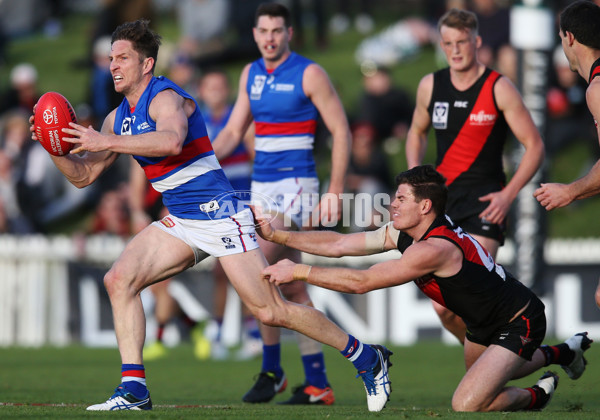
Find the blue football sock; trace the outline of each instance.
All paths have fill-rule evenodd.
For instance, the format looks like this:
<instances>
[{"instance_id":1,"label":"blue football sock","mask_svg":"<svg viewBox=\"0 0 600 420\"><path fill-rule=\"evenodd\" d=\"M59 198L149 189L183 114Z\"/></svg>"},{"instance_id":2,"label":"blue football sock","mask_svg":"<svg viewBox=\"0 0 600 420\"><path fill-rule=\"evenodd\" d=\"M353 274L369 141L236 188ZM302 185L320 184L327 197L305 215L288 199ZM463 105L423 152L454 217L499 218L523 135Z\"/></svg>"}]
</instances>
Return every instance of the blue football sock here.
<instances>
[{"instance_id":1,"label":"blue football sock","mask_svg":"<svg viewBox=\"0 0 600 420\"><path fill-rule=\"evenodd\" d=\"M362 372L371 368L377 361L377 352L371 347L362 343L351 335L349 335L348 343L345 349L340 353L353 363L358 372Z\"/></svg>"},{"instance_id":2,"label":"blue football sock","mask_svg":"<svg viewBox=\"0 0 600 420\"><path fill-rule=\"evenodd\" d=\"M281 358L280 343L273 345L263 345L262 372L274 372L277 377L281 377L283 375L283 371L280 365L280 356Z\"/></svg>"},{"instance_id":3,"label":"blue football sock","mask_svg":"<svg viewBox=\"0 0 600 420\"><path fill-rule=\"evenodd\" d=\"M127 390L137 397L142 398L146 396L147 392L146 382L145 377L145 370L143 365L133 364L122 364L122 384L125 388Z\"/></svg>"},{"instance_id":4,"label":"blue football sock","mask_svg":"<svg viewBox=\"0 0 600 420\"><path fill-rule=\"evenodd\" d=\"M327 379L323 352L314 354L302 356L302 360L306 379L306 383L322 389L329 385Z\"/></svg>"}]
</instances>

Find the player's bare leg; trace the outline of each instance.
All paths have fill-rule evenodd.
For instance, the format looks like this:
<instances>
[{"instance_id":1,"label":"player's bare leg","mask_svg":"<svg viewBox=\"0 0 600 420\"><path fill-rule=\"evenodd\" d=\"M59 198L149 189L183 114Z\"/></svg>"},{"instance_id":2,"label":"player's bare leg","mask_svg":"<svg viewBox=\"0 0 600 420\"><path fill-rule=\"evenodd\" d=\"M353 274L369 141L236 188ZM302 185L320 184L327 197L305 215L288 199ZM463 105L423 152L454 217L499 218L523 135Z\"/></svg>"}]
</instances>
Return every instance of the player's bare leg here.
<instances>
[{"instance_id":1,"label":"player's bare leg","mask_svg":"<svg viewBox=\"0 0 600 420\"><path fill-rule=\"evenodd\" d=\"M321 312L311 307L298 304L284 300L281 296L278 288L262 278L262 271L266 265L266 261L259 249L244 253L219 258L231 282L242 299L257 319L266 325L283 327L296 331L322 343L338 349L344 356L348 352L353 352L357 358L347 356L358 370L364 382L367 393L367 402L370 411L380 411L388 401L391 390L388 372L390 351L382 346L366 346L344 332ZM360 363L364 364L365 368L358 367Z\"/></svg>"},{"instance_id":2,"label":"player's bare leg","mask_svg":"<svg viewBox=\"0 0 600 420\"><path fill-rule=\"evenodd\" d=\"M454 393L452 401L452 408L457 411L510 411L528 408L532 402L535 387L542 388L546 399L542 406L543 407L551 397L557 383L553 377L542 378L534 387L528 389L506 386L507 382L517 375L526 363L525 359L502 347L495 345L485 347L471 342L467 339L465 343L465 361L467 372Z\"/></svg>"},{"instance_id":3,"label":"player's bare leg","mask_svg":"<svg viewBox=\"0 0 600 420\"><path fill-rule=\"evenodd\" d=\"M116 409L141 410L148 410L152 408L152 404L145 380L145 370L143 364L142 348L145 340L146 322L140 294L144 288L154 283L171 277L192 266L195 261L194 253L186 243L153 226L148 226L130 241L104 278L104 283L111 301L115 331L122 362L122 378L114 393L106 402L89 406L86 410L97 411L107 411Z\"/></svg>"},{"instance_id":4,"label":"player's bare leg","mask_svg":"<svg viewBox=\"0 0 600 420\"><path fill-rule=\"evenodd\" d=\"M182 241L153 226L148 226L131 240L105 277L104 282L111 301L116 334L123 363L142 364L142 349L145 338L145 318L140 296L141 291L151 284L171 277L194 265L194 254L190 247Z\"/></svg>"},{"instance_id":5,"label":"player's bare leg","mask_svg":"<svg viewBox=\"0 0 600 420\"><path fill-rule=\"evenodd\" d=\"M282 327L297 331L314 339L342 351L345 347L347 339L347 334L331 321L321 312L313 308L286 301L282 298L276 286L263 279L262 270L268 265L259 248L245 253L221 257L220 260L232 284L243 301L258 320L267 326Z\"/></svg>"}]
</instances>

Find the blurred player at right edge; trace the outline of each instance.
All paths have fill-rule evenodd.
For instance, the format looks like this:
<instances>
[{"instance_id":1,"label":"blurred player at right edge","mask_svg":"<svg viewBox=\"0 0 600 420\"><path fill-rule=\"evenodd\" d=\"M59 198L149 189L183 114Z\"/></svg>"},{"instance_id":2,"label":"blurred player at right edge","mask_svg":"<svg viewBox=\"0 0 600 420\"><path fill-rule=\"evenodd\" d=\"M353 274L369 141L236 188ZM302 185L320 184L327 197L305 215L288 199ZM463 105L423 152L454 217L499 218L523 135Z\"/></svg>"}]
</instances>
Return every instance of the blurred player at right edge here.
<instances>
[{"instance_id":1,"label":"blurred player at right edge","mask_svg":"<svg viewBox=\"0 0 600 420\"><path fill-rule=\"evenodd\" d=\"M559 35L561 39L563 50L568 60L571 70L578 73L589 85L586 91L586 101L589 109L594 119L597 131L600 118L600 78L596 77L600 75L600 7L591 1L577 1L566 7L560 15L560 26ZM586 175L569 184L549 183L544 183L534 192L534 196L547 211L566 206L574 201L590 197L600 193L600 161L598 161ZM595 294L596 303L600 308L600 281Z\"/></svg>"}]
</instances>

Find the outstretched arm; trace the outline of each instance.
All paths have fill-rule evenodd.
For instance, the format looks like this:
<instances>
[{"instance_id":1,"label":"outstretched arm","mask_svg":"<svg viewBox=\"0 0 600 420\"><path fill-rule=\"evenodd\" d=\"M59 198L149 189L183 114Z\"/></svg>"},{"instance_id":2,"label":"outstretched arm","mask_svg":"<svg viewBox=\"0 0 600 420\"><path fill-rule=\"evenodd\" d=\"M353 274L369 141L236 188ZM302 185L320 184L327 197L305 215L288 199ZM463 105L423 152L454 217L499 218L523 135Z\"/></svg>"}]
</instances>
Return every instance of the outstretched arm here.
<instances>
[{"instance_id":1,"label":"outstretched arm","mask_svg":"<svg viewBox=\"0 0 600 420\"><path fill-rule=\"evenodd\" d=\"M289 260L284 260L263 270L264 278L278 285L299 280L317 286L346 293L361 294L374 290L404 284L431 273L446 276L456 274L460 269L462 262L462 253L456 246L442 239L436 239L416 243L410 246L400 258L394 258L384 262L376 264L365 270L335 267L329 268L310 266L303 264L296 264Z\"/></svg>"},{"instance_id":2,"label":"outstretched arm","mask_svg":"<svg viewBox=\"0 0 600 420\"><path fill-rule=\"evenodd\" d=\"M534 192L534 196L546 210L567 206L574 201L600 194L600 159L585 176L569 184L549 183L544 183ZM596 123L600 120L600 78L595 78L589 86L586 92L586 100L590 111ZM600 140L600 130L597 123L597 133Z\"/></svg>"},{"instance_id":3,"label":"outstretched arm","mask_svg":"<svg viewBox=\"0 0 600 420\"><path fill-rule=\"evenodd\" d=\"M285 231L273 229L269 223L268 216L263 215L258 208L251 206L256 222L256 230L263 239L316 255L331 257L354 256L368 255L378 253L396 248L399 232L389 223L374 231L346 234L342 234L332 231Z\"/></svg>"}]
</instances>

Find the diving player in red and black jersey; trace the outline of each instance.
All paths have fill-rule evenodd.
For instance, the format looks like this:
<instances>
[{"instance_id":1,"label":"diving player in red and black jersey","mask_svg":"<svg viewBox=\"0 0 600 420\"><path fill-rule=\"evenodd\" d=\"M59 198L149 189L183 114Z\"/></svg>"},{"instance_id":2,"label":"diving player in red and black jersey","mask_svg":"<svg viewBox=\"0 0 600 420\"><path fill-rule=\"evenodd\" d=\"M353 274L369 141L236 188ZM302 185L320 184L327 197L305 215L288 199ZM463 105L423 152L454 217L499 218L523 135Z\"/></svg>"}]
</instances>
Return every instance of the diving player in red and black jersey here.
<instances>
[{"instance_id":1,"label":"diving player in red and black jersey","mask_svg":"<svg viewBox=\"0 0 600 420\"><path fill-rule=\"evenodd\" d=\"M464 358L467 371L452 397L452 408L457 411L501 411L543 408L547 405L558 384L558 375L547 371L534 386L529 388L506 387L508 381L526 376L549 364L560 364L571 379L578 379L585 370L584 352L592 342L585 333L576 334L565 342L555 346L541 346L546 330L545 306L534 293L498 265L486 249L470 235L444 217L447 195L444 177L430 165L413 168L400 174L396 179L398 186L392 205L392 221L378 230L344 235L332 231L294 232L275 230L255 213L259 226L256 231L265 239L313 254L331 257L374 254L397 248L402 252L401 258L392 257L367 269L325 268L292 263L289 259L263 269L263 276L276 285L299 279L317 286L347 293L365 293L373 290L396 286L414 281L423 292L463 318L468 328L464 346Z\"/></svg>"},{"instance_id":2,"label":"diving player in red and black jersey","mask_svg":"<svg viewBox=\"0 0 600 420\"><path fill-rule=\"evenodd\" d=\"M599 138L600 140L600 131L597 126L600 119L600 76L600 26L600 7L592 2L586 1L577 1L568 6L560 15L560 28L559 35L562 42L562 46L572 71L576 72L589 83L586 93L586 101L589 109L594 119ZM534 192L534 196L546 210L567 206L573 201L582 199L596 195L600 193L600 160L592 168L585 176L569 184L546 183ZM600 308L600 281L595 296L596 303Z\"/></svg>"},{"instance_id":3,"label":"diving player in red and black jersey","mask_svg":"<svg viewBox=\"0 0 600 420\"><path fill-rule=\"evenodd\" d=\"M520 191L538 170L544 158L544 146L540 135L518 91L509 80L478 61L477 52L481 44L476 16L468 11L452 9L439 19L440 44L448 62L448 67L423 77L418 87L416 106L406 142L407 167L411 168L422 163L427 145L428 133L431 127L435 129L437 150L436 166L438 171L446 177L449 195L446 212L452 220L473 236L495 257L505 238L506 218L512 203ZM503 166L503 151L509 128L524 148L524 153L516 171L507 184ZM435 301L434 306L444 326L462 342L465 334L464 322Z\"/></svg>"}]
</instances>

